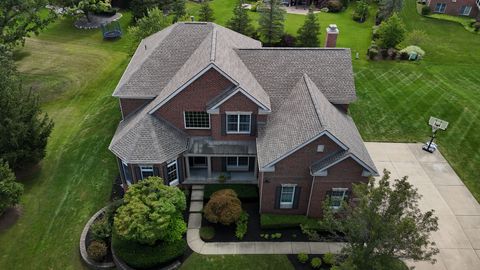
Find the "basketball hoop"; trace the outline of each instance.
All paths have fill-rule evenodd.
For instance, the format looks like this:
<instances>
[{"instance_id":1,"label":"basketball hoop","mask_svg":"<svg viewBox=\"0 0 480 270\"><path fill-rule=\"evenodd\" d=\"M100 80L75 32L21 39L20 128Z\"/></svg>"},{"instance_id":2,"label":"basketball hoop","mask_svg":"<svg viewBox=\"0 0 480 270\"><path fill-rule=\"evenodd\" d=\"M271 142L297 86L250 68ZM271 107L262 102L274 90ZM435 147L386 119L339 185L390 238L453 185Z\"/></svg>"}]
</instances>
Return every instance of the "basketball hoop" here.
<instances>
[{"instance_id":1,"label":"basketball hoop","mask_svg":"<svg viewBox=\"0 0 480 270\"><path fill-rule=\"evenodd\" d=\"M431 126L432 130L432 135L430 141L425 144L422 148L422 149L431 153L432 153L437 149L437 145L433 142L435 138L437 130L446 130L448 126L449 122L434 117L430 117L428 124Z\"/></svg>"}]
</instances>

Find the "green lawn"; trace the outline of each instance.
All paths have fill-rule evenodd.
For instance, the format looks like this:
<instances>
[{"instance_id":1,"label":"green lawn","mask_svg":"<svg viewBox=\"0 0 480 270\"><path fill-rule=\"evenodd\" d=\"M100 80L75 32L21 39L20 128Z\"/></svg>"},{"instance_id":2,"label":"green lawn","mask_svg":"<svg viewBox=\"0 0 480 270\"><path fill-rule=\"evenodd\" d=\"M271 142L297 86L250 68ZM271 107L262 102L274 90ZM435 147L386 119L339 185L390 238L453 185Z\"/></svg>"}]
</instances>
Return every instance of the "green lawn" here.
<instances>
[{"instance_id":1,"label":"green lawn","mask_svg":"<svg viewBox=\"0 0 480 270\"><path fill-rule=\"evenodd\" d=\"M74 29L70 20L61 20L51 26L37 38L28 39L24 49L17 55L19 68L26 78L27 87L32 86L41 96L44 110L54 119L55 127L50 137L45 159L41 163L41 170L24 181L26 190L22 199L23 215L14 227L0 234L0 269L83 269L78 253L78 242L81 230L88 218L102 206L109 198L112 182L117 173L115 160L107 148L119 119L118 104L111 94L129 59L129 37L113 43L103 41L99 31L82 31ZM122 20L124 25L130 21L130 16L125 16Z\"/></svg>"},{"instance_id":2,"label":"green lawn","mask_svg":"<svg viewBox=\"0 0 480 270\"><path fill-rule=\"evenodd\" d=\"M14 227L0 234L0 269L83 269L78 254L78 241L80 232L88 218L108 200L113 178L117 173L115 161L107 147L120 117L117 101L110 95L127 64L132 50L132 42L128 35L115 42L104 42L99 31L75 30L68 19L56 22L38 37L29 39L24 49L17 53L17 63L26 80L26 85L38 91L41 96L43 107L56 122L40 171L23 181L27 187L22 200L23 215ZM480 183L478 179L480 164L480 135L477 131L480 111L480 77L480 54L476 49L480 47L480 36L466 31L457 23L426 18L416 14L414 0L408 0L402 15L409 30L417 28L425 30L431 38L422 46L428 55L420 63L392 62L366 62L364 53L370 42L372 18L362 25L351 20L351 10L338 14L317 14L323 29L331 22L340 26L339 46L348 47L360 52L362 60L354 60L357 90L359 100L351 106L351 112L365 140L372 141L425 141L430 133L425 123L431 114L452 122L448 131L439 135L440 149L475 196L480 200ZM183 269L216 269L223 268L283 269L292 267L285 256L207 256L193 255L185 264ZM216 0L212 2L218 23L224 24L231 15L234 0ZM295 33L305 17L298 15L287 15L286 28L289 33ZM189 14L195 14L198 5L189 3ZM128 14L121 21L125 30L130 20ZM251 12L252 19L259 15Z\"/></svg>"},{"instance_id":3,"label":"green lawn","mask_svg":"<svg viewBox=\"0 0 480 270\"><path fill-rule=\"evenodd\" d=\"M181 270L231 270L238 269L261 270L287 270L294 269L293 266L285 255L221 255L205 256L194 253L184 262L180 269Z\"/></svg>"}]
</instances>

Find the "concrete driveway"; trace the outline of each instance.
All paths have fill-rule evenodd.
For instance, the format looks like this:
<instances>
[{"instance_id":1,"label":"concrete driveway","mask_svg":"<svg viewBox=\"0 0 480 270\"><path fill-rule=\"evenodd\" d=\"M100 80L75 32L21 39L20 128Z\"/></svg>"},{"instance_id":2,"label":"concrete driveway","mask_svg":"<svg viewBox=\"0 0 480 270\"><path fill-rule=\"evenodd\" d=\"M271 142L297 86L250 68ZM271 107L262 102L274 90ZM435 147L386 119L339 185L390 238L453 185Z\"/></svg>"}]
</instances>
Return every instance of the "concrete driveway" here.
<instances>
[{"instance_id":1,"label":"concrete driveway","mask_svg":"<svg viewBox=\"0 0 480 270\"><path fill-rule=\"evenodd\" d=\"M392 178L399 178L405 175L409 175L409 181L418 188L419 192L423 197L420 203L420 209L425 210L434 209L439 219L439 230L431 235L440 250L436 264L421 262L415 263L411 262L407 263L419 270L480 270L480 206L447 162L439 152L432 154L423 151L420 144L386 143L366 143L367 148L379 171L385 168L391 172Z\"/></svg>"}]
</instances>

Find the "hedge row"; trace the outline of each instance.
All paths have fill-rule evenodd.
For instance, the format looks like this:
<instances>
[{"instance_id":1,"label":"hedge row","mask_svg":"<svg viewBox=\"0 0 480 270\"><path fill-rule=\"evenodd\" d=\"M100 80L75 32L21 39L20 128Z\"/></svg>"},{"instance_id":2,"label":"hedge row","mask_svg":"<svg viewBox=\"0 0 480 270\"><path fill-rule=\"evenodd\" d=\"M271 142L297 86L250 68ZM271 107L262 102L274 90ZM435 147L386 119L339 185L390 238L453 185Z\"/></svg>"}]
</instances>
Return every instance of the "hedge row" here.
<instances>
[{"instance_id":1,"label":"hedge row","mask_svg":"<svg viewBox=\"0 0 480 270\"><path fill-rule=\"evenodd\" d=\"M161 242L152 246L140 244L134 241L123 240L117 234L113 233L112 238L112 246L117 256L130 266L137 269L146 269L172 262L178 257L182 256L186 250L187 246L186 242L184 239L174 242Z\"/></svg>"}]
</instances>

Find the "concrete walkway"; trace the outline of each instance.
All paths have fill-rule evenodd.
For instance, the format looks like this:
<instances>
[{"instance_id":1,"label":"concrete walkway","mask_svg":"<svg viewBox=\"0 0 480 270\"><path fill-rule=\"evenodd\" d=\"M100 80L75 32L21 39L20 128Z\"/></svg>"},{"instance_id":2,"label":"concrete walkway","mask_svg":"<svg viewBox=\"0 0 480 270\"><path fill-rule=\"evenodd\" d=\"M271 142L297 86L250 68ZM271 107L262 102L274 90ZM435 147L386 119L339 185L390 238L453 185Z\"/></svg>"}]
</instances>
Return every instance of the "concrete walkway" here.
<instances>
[{"instance_id":1,"label":"concrete walkway","mask_svg":"<svg viewBox=\"0 0 480 270\"><path fill-rule=\"evenodd\" d=\"M367 148L378 169L381 171L385 168L391 172L392 178L399 178L405 175L409 175L409 180L423 196L419 206L424 211L434 209L436 214L439 218L439 231L433 233L432 237L440 251L437 257L438 262L434 265L423 262L406 262L411 266L415 266L417 270L480 270L480 206L444 158L438 151L433 154L423 151L420 144L380 143L366 143Z\"/></svg>"},{"instance_id":2,"label":"concrete walkway","mask_svg":"<svg viewBox=\"0 0 480 270\"><path fill-rule=\"evenodd\" d=\"M270 242L266 241L258 242L205 242L200 238L199 233L201 227L202 219L204 185L194 185L192 187L190 211L187 233L187 241L190 248L195 252L206 255L244 254L296 254L300 253L315 254L324 254L328 252L336 254L341 250L343 243L329 242Z\"/></svg>"}]
</instances>

